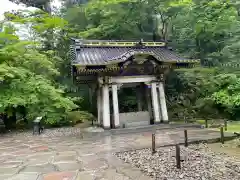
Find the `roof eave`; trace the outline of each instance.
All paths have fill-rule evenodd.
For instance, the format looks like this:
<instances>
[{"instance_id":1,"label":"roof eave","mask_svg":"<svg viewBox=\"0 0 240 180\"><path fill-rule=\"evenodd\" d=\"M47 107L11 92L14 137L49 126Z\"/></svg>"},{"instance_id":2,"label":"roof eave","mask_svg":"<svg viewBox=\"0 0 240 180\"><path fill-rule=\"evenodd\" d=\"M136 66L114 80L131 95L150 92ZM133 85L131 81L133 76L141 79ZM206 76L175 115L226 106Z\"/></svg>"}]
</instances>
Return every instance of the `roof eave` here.
<instances>
[{"instance_id":1,"label":"roof eave","mask_svg":"<svg viewBox=\"0 0 240 180\"><path fill-rule=\"evenodd\" d=\"M179 64L183 63L194 64L200 64L200 60L198 59L188 59L184 60L173 60L159 61L165 64L171 64L175 63ZM77 67L84 66L101 66L114 65L121 62L125 62L121 60L112 60L112 61L104 63L105 64L84 64L76 63L72 63L72 66L79 66Z\"/></svg>"}]
</instances>

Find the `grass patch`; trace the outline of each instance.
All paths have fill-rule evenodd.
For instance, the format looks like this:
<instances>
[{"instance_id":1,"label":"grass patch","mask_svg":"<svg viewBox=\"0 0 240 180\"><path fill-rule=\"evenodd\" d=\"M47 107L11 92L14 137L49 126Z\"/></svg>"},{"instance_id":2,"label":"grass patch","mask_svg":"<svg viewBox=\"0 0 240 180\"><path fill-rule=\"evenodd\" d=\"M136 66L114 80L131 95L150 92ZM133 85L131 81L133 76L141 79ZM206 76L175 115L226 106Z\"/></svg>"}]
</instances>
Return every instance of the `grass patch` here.
<instances>
[{"instance_id":1,"label":"grass patch","mask_svg":"<svg viewBox=\"0 0 240 180\"><path fill-rule=\"evenodd\" d=\"M230 122L228 120L227 132L239 132L240 134L240 121ZM212 127L211 129L212 123L216 125L217 123L218 125L218 120L208 120L208 126L210 129L219 131L219 128L215 127ZM205 126L205 120L203 119L198 119L200 120L195 120L195 123L198 124ZM177 121L172 121L173 124L185 124L185 121L183 120L175 120ZM224 122L220 121L222 122L219 121L219 125L220 125L224 126Z\"/></svg>"},{"instance_id":2,"label":"grass patch","mask_svg":"<svg viewBox=\"0 0 240 180\"><path fill-rule=\"evenodd\" d=\"M205 120L196 120L196 123L201 125L205 125Z\"/></svg>"},{"instance_id":3,"label":"grass patch","mask_svg":"<svg viewBox=\"0 0 240 180\"><path fill-rule=\"evenodd\" d=\"M176 120L178 121L171 121L172 124L185 124L185 121L181 120Z\"/></svg>"},{"instance_id":4,"label":"grass patch","mask_svg":"<svg viewBox=\"0 0 240 180\"><path fill-rule=\"evenodd\" d=\"M228 132L240 132L240 122L228 122L227 131Z\"/></svg>"},{"instance_id":5,"label":"grass patch","mask_svg":"<svg viewBox=\"0 0 240 180\"><path fill-rule=\"evenodd\" d=\"M227 127L227 131L225 132L232 132L232 133L236 132L240 133L240 122L228 122ZM209 128L213 130L219 131L220 128Z\"/></svg>"},{"instance_id":6,"label":"grass patch","mask_svg":"<svg viewBox=\"0 0 240 180\"><path fill-rule=\"evenodd\" d=\"M170 122L173 124L183 124L190 123L194 123L202 125L205 125L205 120L197 120L193 119L185 121L181 119L179 120L174 120Z\"/></svg>"}]
</instances>

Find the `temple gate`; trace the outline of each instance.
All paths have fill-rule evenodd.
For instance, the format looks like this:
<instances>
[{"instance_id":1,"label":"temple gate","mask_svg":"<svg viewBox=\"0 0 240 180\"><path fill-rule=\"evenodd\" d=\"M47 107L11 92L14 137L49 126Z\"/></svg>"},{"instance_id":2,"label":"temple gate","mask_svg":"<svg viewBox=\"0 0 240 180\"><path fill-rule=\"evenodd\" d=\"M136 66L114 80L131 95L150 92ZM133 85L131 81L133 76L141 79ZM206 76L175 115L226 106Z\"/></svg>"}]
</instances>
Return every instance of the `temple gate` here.
<instances>
[{"instance_id":1,"label":"temple gate","mask_svg":"<svg viewBox=\"0 0 240 180\"><path fill-rule=\"evenodd\" d=\"M97 93L98 124L105 129L143 125L152 124L167 123L169 121L164 88L164 81L167 73L174 68L187 67L191 67L200 62L197 60L192 60L183 58L166 46L166 42L162 42L124 41L96 40L81 40L75 39L74 43L71 47L72 63L72 71L74 79L77 83L86 83L89 85L91 92ZM126 87L137 87L138 107L138 112L119 113L119 108L118 95L119 89ZM110 110L110 105L114 106L112 112ZM143 104L146 104L147 108L143 108ZM110 101L110 91L112 96Z\"/></svg>"}]
</instances>

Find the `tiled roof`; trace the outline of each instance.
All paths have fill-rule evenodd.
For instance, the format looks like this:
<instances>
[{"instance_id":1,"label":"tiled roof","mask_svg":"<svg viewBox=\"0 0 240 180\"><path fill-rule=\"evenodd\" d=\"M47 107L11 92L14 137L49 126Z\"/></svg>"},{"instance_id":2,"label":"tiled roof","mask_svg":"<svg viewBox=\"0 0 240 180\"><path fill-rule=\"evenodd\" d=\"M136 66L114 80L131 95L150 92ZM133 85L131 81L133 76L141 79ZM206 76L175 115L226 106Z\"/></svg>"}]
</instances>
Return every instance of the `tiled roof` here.
<instances>
[{"instance_id":1,"label":"tiled roof","mask_svg":"<svg viewBox=\"0 0 240 180\"><path fill-rule=\"evenodd\" d=\"M156 43L151 45L152 42L145 42L139 46L139 42L125 42L125 43L117 41L118 42L108 41L94 41L96 44L92 43L93 41L87 43L81 43L81 41L75 41L75 45L72 48L72 64L75 65L105 65L117 62L122 62L126 60L132 56L138 54L147 54L155 58L160 61L166 62L170 61L179 62L185 62L186 58L180 56L167 48L164 43ZM99 44L96 42L102 42Z\"/></svg>"}]
</instances>

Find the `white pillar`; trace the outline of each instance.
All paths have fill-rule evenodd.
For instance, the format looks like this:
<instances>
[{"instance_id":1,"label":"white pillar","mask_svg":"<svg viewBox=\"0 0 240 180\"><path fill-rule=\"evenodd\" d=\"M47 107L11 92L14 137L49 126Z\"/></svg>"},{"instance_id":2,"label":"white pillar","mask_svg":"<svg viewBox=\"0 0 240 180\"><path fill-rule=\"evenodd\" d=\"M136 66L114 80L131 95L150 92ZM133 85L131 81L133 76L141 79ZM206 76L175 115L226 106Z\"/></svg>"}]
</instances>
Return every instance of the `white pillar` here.
<instances>
[{"instance_id":1,"label":"white pillar","mask_svg":"<svg viewBox=\"0 0 240 180\"><path fill-rule=\"evenodd\" d=\"M158 86L159 88L158 87L159 91L159 99L161 111L162 118L163 122L168 123L169 119L168 118L168 113L166 103L164 88L164 86L162 82L160 82Z\"/></svg>"},{"instance_id":2,"label":"white pillar","mask_svg":"<svg viewBox=\"0 0 240 180\"><path fill-rule=\"evenodd\" d=\"M120 127L119 114L118 98L118 89L117 84L113 84L115 85L112 85L112 92L113 106L113 110L114 126L115 128L119 128Z\"/></svg>"},{"instance_id":3,"label":"white pillar","mask_svg":"<svg viewBox=\"0 0 240 180\"><path fill-rule=\"evenodd\" d=\"M103 106L103 128L106 129L110 129L110 112L109 97L109 89L108 85L104 84L103 87L103 104L102 102Z\"/></svg>"},{"instance_id":4,"label":"white pillar","mask_svg":"<svg viewBox=\"0 0 240 180\"><path fill-rule=\"evenodd\" d=\"M92 111L93 99L93 90L91 84L88 88L89 95L88 93L89 97L89 98L91 109Z\"/></svg>"},{"instance_id":5,"label":"white pillar","mask_svg":"<svg viewBox=\"0 0 240 180\"><path fill-rule=\"evenodd\" d=\"M143 111L143 107L142 98L143 95L140 93L142 93L141 89L142 91L141 85L139 88L138 86L136 90L137 98L137 103L138 111Z\"/></svg>"},{"instance_id":6,"label":"white pillar","mask_svg":"<svg viewBox=\"0 0 240 180\"><path fill-rule=\"evenodd\" d=\"M97 91L97 103L98 117L98 125L101 125L102 123L102 100L101 95L102 97L101 91L101 87L99 87Z\"/></svg>"},{"instance_id":7,"label":"white pillar","mask_svg":"<svg viewBox=\"0 0 240 180\"><path fill-rule=\"evenodd\" d=\"M151 100L151 94L149 90L151 89L147 88L145 90L145 99L144 99L146 103L147 101L147 111L148 109L150 119L149 124L152 124L153 116L152 107L151 103L152 105Z\"/></svg>"},{"instance_id":8,"label":"white pillar","mask_svg":"<svg viewBox=\"0 0 240 180\"><path fill-rule=\"evenodd\" d=\"M159 106L158 99L157 88L157 84L156 82L152 82L151 87L152 101L153 109L154 119L154 123L158 124L159 122L160 124L160 119Z\"/></svg>"}]
</instances>

